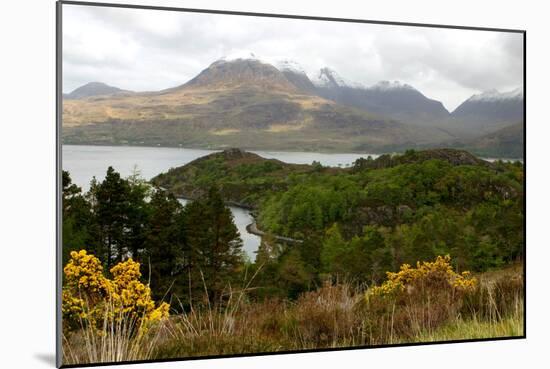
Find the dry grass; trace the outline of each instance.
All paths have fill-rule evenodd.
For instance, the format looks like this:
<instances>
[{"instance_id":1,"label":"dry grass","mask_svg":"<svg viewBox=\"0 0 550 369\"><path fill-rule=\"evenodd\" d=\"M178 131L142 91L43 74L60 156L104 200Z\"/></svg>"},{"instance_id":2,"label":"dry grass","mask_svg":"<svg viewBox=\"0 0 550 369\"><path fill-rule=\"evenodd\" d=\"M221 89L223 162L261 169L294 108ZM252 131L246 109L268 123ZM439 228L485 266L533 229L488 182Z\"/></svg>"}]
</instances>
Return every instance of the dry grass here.
<instances>
[{"instance_id":1,"label":"dry grass","mask_svg":"<svg viewBox=\"0 0 550 369\"><path fill-rule=\"evenodd\" d=\"M472 316L458 316L446 324L435 330L431 331L422 332L414 337L415 342L443 341L456 340L463 340L489 338L510 337L519 337L524 335L524 310L523 297L518 296L512 305L507 307L508 313L505 315L500 314L493 306L492 318L483 317L480 313Z\"/></svg>"},{"instance_id":2,"label":"dry grass","mask_svg":"<svg viewBox=\"0 0 550 369\"><path fill-rule=\"evenodd\" d=\"M102 321L95 324L86 319L80 319L80 328L77 332L67 331L63 333L63 365L109 362L145 360L153 359L153 352L165 328L165 323L159 323L152 327L147 327L142 326L143 319L118 312L111 303L107 302Z\"/></svg>"},{"instance_id":3,"label":"dry grass","mask_svg":"<svg viewBox=\"0 0 550 369\"><path fill-rule=\"evenodd\" d=\"M415 342L456 340L524 336L524 294L522 272L522 265L514 265L514 266L501 270L484 273L478 276L480 283L475 292L464 297L462 309L456 315L434 330L423 330L413 337Z\"/></svg>"},{"instance_id":4,"label":"dry grass","mask_svg":"<svg viewBox=\"0 0 550 369\"><path fill-rule=\"evenodd\" d=\"M489 321L480 320L476 318L470 319L466 319L459 318L432 332L422 332L414 337L413 342L432 342L479 339L488 338L511 337L523 336L523 314L518 314L501 320ZM404 342L411 342L405 340Z\"/></svg>"},{"instance_id":5,"label":"dry grass","mask_svg":"<svg viewBox=\"0 0 550 369\"><path fill-rule=\"evenodd\" d=\"M223 302L213 305L197 306L185 313L176 315L142 335L129 334L132 322L124 321L107 329L107 335L99 336L89 327L84 326L81 331L66 337L64 344L65 364L76 363L138 360L262 352L388 344L519 336L523 335L523 283L520 272L510 270L507 272L481 276L479 287L472 293L451 304L446 300L447 306L440 306L443 301L433 300L421 306L415 301L398 304L393 301L372 311L365 303L364 292L346 283L335 285L325 285L316 291L306 293L293 302L274 299L257 302L249 300L246 286L237 290L229 289Z\"/></svg>"},{"instance_id":6,"label":"dry grass","mask_svg":"<svg viewBox=\"0 0 550 369\"><path fill-rule=\"evenodd\" d=\"M362 317L357 308L359 302L363 299L363 295L360 291L352 289L348 283L334 286L326 285L317 291L305 293L298 300L288 311L289 327L287 334L288 338L293 342L293 348L298 349L331 347L359 345L364 343L364 336L361 331Z\"/></svg>"}]
</instances>

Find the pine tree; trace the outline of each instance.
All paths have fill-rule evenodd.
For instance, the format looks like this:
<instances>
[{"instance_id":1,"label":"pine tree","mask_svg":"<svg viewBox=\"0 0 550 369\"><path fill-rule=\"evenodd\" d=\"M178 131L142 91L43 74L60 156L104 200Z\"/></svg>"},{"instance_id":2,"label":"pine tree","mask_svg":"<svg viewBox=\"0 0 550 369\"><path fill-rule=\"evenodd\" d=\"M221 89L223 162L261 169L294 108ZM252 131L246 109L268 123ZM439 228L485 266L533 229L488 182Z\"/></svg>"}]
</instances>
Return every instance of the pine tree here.
<instances>
[{"instance_id":1,"label":"pine tree","mask_svg":"<svg viewBox=\"0 0 550 369\"><path fill-rule=\"evenodd\" d=\"M187 205L185 209L185 232L187 244L191 251L188 264L188 272L192 289L192 300L200 300L200 296L205 294L201 292L206 286L208 298L213 302L218 302L222 296L223 290L230 284L235 281L244 262L241 239L230 209L226 207L218 190L212 187L206 196Z\"/></svg>"},{"instance_id":2,"label":"pine tree","mask_svg":"<svg viewBox=\"0 0 550 369\"><path fill-rule=\"evenodd\" d=\"M80 187L72 183L69 172L63 170L62 175L62 255L63 265L67 262L71 251L87 248L88 244L92 242L92 238L90 234L91 222L91 215L90 206L82 194Z\"/></svg>"},{"instance_id":3,"label":"pine tree","mask_svg":"<svg viewBox=\"0 0 550 369\"><path fill-rule=\"evenodd\" d=\"M150 266L149 273L152 291L155 299L175 295L180 299L184 300L187 292L185 276L182 276L185 264L186 249L183 228L183 207L173 195L161 190L156 190L152 195L150 203L150 213L144 245L143 256L143 263Z\"/></svg>"},{"instance_id":4,"label":"pine tree","mask_svg":"<svg viewBox=\"0 0 550 369\"><path fill-rule=\"evenodd\" d=\"M131 252L132 258L136 261L142 261L141 255L147 235L147 226L149 221L150 211L150 207L146 200L150 195L151 190L149 185L142 179L138 170L135 166L132 173L127 179L130 190L129 193L129 204L127 216L128 230L125 242L127 249Z\"/></svg>"},{"instance_id":5,"label":"pine tree","mask_svg":"<svg viewBox=\"0 0 550 369\"><path fill-rule=\"evenodd\" d=\"M127 255L128 251L126 247L126 234L128 227L128 214L130 207L130 188L127 180L122 179L120 175L110 166L107 171L105 179L100 183L95 183L90 192L93 198L93 207L95 223L97 224L97 233L100 243L100 253L107 266L107 271L115 263L120 261Z\"/></svg>"}]
</instances>

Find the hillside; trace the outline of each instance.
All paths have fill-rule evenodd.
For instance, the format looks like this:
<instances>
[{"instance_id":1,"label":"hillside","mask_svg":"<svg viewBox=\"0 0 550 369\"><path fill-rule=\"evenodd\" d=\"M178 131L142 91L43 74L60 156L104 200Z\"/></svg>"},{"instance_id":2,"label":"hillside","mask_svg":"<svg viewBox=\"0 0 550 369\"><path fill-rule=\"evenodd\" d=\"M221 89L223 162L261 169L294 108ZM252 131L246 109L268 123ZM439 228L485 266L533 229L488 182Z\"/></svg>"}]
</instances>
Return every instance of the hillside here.
<instances>
[{"instance_id":1,"label":"hillside","mask_svg":"<svg viewBox=\"0 0 550 369\"><path fill-rule=\"evenodd\" d=\"M443 148L439 149L431 149L415 151L416 150L408 150L402 155L393 155L385 154L373 160L362 158L356 161L353 170L356 171L368 169L377 169L390 168L404 164L422 163L431 160L438 160L446 162L454 166L469 165L493 168L491 163L479 158L467 151L448 148Z\"/></svg>"},{"instance_id":2,"label":"hillside","mask_svg":"<svg viewBox=\"0 0 550 369\"><path fill-rule=\"evenodd\" d=\"M493 172L497 170L494 164L480 159L466 151L452 149L410 150L401 155L382 155L376 159L360 158L349 168L324 167L317 164L290 164L274 159L266 159L256 154L237 149L228 149L223 151L207 155L180 167L174 168L153 178L152 183L169 191L179 197L194 199L199 198L205 194L211 186L217 186L226 202L249 208L258 209L264 199L274 193L286 192L297 181L307 181L314 178L318 179L339 176L351 178L359 174L372 171L378 173L400 167L420 165L435 161L446 167L474 167L480 170Z\"/></svg>"},{"instance_id":3,"label":"hillside","mask_svg":"<svg viewBox=\"0 0 550 369\"><path fill-rule=\"evenodd\" d=\"M428 213L436 213L440 216L454 217L458 220L470 219L465 215L478 207L480 212L486 211L483 204L487 201L499 203L513 200L514 206L509 208L502 207L506 217L514 217L521 213L522 183L522 167L514 164L491 164L461 150L445 149L418 151L407 151L404 155L382 156L375 160L367 158L357 160L351 168L344 169L323 167L319 165L300 165L288 164L236 149L232 149L206 156L181 167L175 168L152 179L152 183L163 188L176 195L191 198L199 198L213 186L218 187L225 201L255 209L260 228L278 235L301 239L310 234L321 234L335 222L339 222L346 237L351 237L362 232L364 225L393 227L399 224L409 223L414 219L420 220ZM521 225L519 218L508 218L509 224ZM499 238L500 242L508 242L514 238L509 234L505 240ZM469 214L475 218L483 214Z\"/></svg>"},{"instance_id":4,"label":"hillside","mask_svg":"<svg viewBox=\"0 0 550 369\"><path fill-rule=\"evenodd\" d=\"M502 93L495 90L486 91L486 92L472 96L460 105L451 113L451 117L454 121L455 128L467 131L474 130L478 135L481 131L482 134L490 133L524 120L524 98L523 91L519 88L512 91Z\"/></svg>"},{"instance_id":5,"label":"hillside","mask_svg":"<svg viewBox=\"0 0 550 369\"><path fill-rule=\"evenodd\" d=\"M486 134L469 142L465 146L468 148L485 156L498 157L504 157L519 158L524 158L524 123L517 123L512 125L505 127L491 133Z\"/></svg>"},{"instance_id":6,"label":"hillside","mask_svg":"<svg viewBox=\"0 0 550 369\"><path fill-rule=\"evenodd\" d=\"M150 181L155 185L167 189L178 197L194 199L198 198L205 194L212 185L218 185L225 201L245 207L256 208L261 197L270 191L279 191L286 188L289 175L298 174L313 173L316 169L309 165L288 164L275 159L266 159L256 154L236 149L230 149L211 154L195 160L183 166L172 169L155 177ZM340 171L340 169L331 168L330 171Z\"/></svg>"}]
</instances>

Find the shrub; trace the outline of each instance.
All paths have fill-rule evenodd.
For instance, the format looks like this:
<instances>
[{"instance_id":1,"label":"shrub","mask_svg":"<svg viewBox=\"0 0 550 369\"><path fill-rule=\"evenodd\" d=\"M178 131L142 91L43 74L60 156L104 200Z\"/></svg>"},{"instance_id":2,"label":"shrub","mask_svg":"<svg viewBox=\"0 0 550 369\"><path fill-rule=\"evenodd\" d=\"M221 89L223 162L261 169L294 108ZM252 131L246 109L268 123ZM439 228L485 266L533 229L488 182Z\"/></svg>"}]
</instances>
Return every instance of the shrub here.
<instances>
[{"instance_id":1,"label":"shrub","mask_svg":"<svg viewBox=\"0 0 550 369\"><path fill-rule=\"evenodd\" d=\"M415 269L407 264L402 265L399 272L394 273L388 272L386 281L379 286L372 287L365 293L365 305L368 317L365 322L367 331L370 332L371 343L386 342L392 343L394 336L411 337L421 331L430 331L442 324L451 317L456 316L462 304L465 295L475 290L477 279L470 277L469 272L457 273L453 271L449 256L442 257L438 256L434 262L418 262Z\"/></svg>"},{"instance_id":2,"label":"shrub","mask_svg":"<svg viewBox=\"0 0 550 369\"><path fill-rule=\"evenodd\" d=\"M130 259L120 263L111 268L112 280L104 277L102 264L95 256L88 254L85 250L71 252L71 258L64 269L65 279L65 285L63 289L62 308L64 327L68 330L74 330L89 325L105 331L105 321L128 319L135 320L135 326L145 330L152 323L163 319L169 315L169 305L164 302L155 307L155 302L151 299L151 289L139 280L141 276L140 264Z\"/></svg>"}]
</instances>

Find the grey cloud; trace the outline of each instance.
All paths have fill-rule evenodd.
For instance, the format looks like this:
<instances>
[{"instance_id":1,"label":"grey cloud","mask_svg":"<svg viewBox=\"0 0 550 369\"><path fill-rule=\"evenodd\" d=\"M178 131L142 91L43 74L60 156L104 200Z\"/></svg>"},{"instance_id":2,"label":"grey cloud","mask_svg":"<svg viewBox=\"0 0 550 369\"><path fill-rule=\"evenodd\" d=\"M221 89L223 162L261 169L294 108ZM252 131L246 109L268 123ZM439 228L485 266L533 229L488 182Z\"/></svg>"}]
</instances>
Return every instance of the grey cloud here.
<instances>
[{"instance_id":1,"label":"grey cloud","mask_svg":"<svg viewBox=\"0 0 550 369\"><path fill-rule=\"evenodd\" d=\"M511 89L522 84L523 50L522 35L505 33L331 22L189 13L107 8L64 5L64 91L69 91L89 81L101 81L121 88L135 90L157 90L182 84L193 77L212 62L225 55L248 50L267 60L286 58L299 62L310 75L327 65L336 70L344 78L368 85L384 80L398 80L413 85L429 97L440 100L451 110L472 94L494 88L501 90Z\"/></svg>"}]
</instances>

